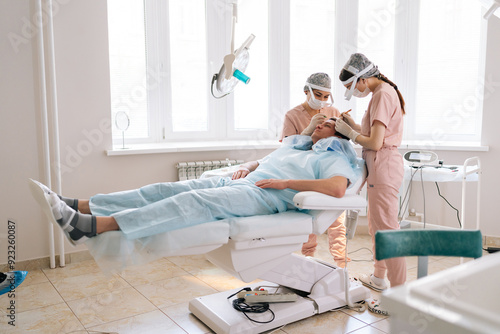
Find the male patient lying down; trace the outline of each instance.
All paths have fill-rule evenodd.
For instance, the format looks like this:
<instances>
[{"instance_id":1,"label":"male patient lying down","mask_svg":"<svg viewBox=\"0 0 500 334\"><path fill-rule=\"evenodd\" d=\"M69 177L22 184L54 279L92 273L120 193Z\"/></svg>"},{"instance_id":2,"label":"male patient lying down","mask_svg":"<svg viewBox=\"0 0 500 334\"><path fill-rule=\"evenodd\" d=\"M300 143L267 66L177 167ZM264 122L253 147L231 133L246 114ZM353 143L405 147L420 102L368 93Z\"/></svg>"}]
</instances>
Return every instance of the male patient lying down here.
<instances>
[{"instance_id":1,"label":"male patient lying down","mask_svg":"<svg viewBox=\"0 0 500 334\"><path fill-rule=\"evenodd\" d=\"M271 214L285 211L293 207L293 196L300 191L315 191L336 197L342 197L349 185L355 183L362 173L353 148L349 141L340 137L335 130L335 121L331 119L317 126L311 136L292 136L285 139L282 146L260 161L247 164L231 177L219 177L148 185L138 189L108 194L98 194L87 200L72 199L57 195L44 185L35 181L39 196L35 197L53 223L62 229L71 243L78 244L99 234L109 231L120 230L129 239L141 238L177 229L228 218Z\"/></svg>"}]
</instances>

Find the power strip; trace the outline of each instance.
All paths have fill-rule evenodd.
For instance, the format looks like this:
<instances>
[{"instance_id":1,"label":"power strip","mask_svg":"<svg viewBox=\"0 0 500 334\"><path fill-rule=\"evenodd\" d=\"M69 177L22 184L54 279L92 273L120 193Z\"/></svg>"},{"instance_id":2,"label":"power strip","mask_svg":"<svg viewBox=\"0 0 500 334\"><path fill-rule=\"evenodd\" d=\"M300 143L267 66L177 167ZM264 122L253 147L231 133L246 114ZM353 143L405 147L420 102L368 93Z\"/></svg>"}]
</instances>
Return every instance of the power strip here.
<instances>
[{"instance_id":1,"label":"power strip","mask_svg":"<svg viewBox=\"0 0 500 334\"><path fill-rule=\"evenodd\" d=\"M242 291L238 293L237 297L245 299L245 302L250 303L268 303L289 302L293 302L297 300L297 295L293 293L275 293L271 294L266 290L257 290L253 291Z\"/></svg>"},{"instance_id":2,"label":"power strip","mask_svg":"<svg viewBox=\"0 0 500 334\"><path fill-rule=\"evenodd\" d=\"M258 290L246 291L242 291L238 292L237 297L238 298L245 298L250 295L259 295L268 294L270 293L266 290L262 289ZM249 287L248 290L250 290Z\"/></svg>"},{"instance_id":3,"label":"power strip","mask_svg":"<svg viewBox=\"0 0 500 334\"><path fill-rule=\"evenodd\" d=\"M297 295L293 293L278 293L274 294L259 294L249 295L245 297L245 302L250 303L272 303L291 302L295 302L297 299Z\"/></svg>"}]
</instances>

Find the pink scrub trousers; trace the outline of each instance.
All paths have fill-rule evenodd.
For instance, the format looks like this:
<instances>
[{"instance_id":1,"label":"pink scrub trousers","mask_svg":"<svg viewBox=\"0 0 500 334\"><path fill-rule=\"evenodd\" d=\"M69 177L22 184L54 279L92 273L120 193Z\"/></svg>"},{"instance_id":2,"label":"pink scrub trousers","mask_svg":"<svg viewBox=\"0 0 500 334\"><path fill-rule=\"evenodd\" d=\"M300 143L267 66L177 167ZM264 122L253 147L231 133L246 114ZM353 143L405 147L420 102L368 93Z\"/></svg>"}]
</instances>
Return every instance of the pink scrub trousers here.
<instances>
[{"instance_id":1,"label":"pink scrub trousers","mask_svg":"<svg viewBox=\"0 0 500 334\"><path fill-rule=\"evenodd\" d=\"M398 197L399 189L402 183L404 173L403 166L403 160L396 147L383 147L380 151L363 150L363 157L365 160L368 172L367 181L368 207L368 217L369 232L372 238L373 250L375 255L375 232L379 230L399 230L398 215ZM404 257L399 257L378 261L374 257L374 276L378 278L384 278L386 273L392 287L404 284L406 280L406 261Z\"/></svg>"},{"instance_id":2,"label":"pink scrub trousers","mask_svg":"<svg viewBox=\"0 0 500 334\"><path fill-rule=\"evenodd\" d=\"M328 233L329 248L330 252L338 266L345 267L346 235L346 229L344 225L345 212L328 228L327 235ZM312 117L301 104L290 110L286 113L283 126L282 133L280 140L281 141L288 136L299 134L310 124ZM318 244L317 239L317 235L311 233L307 242L303 244L302 250L302 254L306 256L314 256L315 251ZM340 113L338 109L333 107L328 107L320 110L319 112L325 114L328 118L335 117L339 117Z\"/></svg>"},{"instance_id":3,"label":"pink scrub trousers","mask_svg":"<svg viewBox=\"0 0 500 334\"><path fill-rule=\"evenodd\" d=\"M343 212L341 216L328 228L327 232L329 245L329 249L330 253L333 257L336 263L339 267L344 268L346 259L345 257L346 247L346 228L344 224L345 218L345 212ZM315 251L318 244L316 234L310 234L307 242L303 244L302 250L302 254L306 256L314 256ZM350 260L348 257L347 259L348 263Z\"/></svg>"}]
</instances>

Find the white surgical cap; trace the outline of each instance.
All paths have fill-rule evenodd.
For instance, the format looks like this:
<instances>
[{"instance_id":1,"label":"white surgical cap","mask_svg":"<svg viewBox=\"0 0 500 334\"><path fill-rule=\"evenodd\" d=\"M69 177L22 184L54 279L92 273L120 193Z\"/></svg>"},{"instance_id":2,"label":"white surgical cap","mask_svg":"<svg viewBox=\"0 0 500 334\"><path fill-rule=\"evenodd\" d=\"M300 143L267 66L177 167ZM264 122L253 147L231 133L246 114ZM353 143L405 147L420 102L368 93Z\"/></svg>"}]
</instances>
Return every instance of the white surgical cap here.
<instances>
[{"instance_id":1,"label":"white surgical cap","mask_svg":"<svg viewBox=\"0 0 500 334\"><path fill-rule=\"evenodd\" d=\"M355 88L356 83L359 78L367 78L375 76L380 73L377 66L374 65L367 57L360 53L353 53L347 62L344 66L343 69L353 74L353 76L347 80L342 82L343 85L346 85L352 82L350 89L346 90L345 97L346 100L350 100Z\"/></svg>"},{"instance_id":2,"label":"white surgical cap","mask_svg":"<svg viewBox=\"0 0 500 334\"><path fill-rule=\"evenodd\" d=\"M321 73L315 73L309 76L307 79L305 84L304 91L308 90L308 87L312 88L310 89L315 89L328 92L331 92L331 80L328 74L319 72Z\"/></svg>"}]
</instances>

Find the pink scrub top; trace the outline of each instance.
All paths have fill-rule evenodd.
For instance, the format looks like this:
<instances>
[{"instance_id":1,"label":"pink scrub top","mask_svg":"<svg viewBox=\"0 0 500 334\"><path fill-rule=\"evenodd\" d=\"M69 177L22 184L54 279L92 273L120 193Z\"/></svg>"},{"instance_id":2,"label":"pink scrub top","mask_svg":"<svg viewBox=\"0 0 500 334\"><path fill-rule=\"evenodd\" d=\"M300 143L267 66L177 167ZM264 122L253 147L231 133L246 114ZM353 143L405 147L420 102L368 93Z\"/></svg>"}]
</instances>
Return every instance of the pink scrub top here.
<instances>
[{"instance_id":1,"label":"pink scrub top","mask_svg":"<svg viewBox=\"0 0 500 334\"><path fill-rule=\"evenodd\" d=\"M403 159L396 148L401 144L403 132L403 116L399 99L397 93L393 87L387 83L383 82L375 90L361 123L361 134L365 136L370 136L372 124L377 120L386 126L382 148L377 151L364 148L362 156L365 160L368 172L367 182L369 187L373 187L378 185L378 196L383 196L382 187L390 186L397 193L403 178ZM378 210L389 210L389 208L375 208L371 211ZM373 194L372 202L376 202ZM397 206L397 202L393 205Z\"/></svg>"},{"instance_id":2,"label":"pink scrub top","mask_svg":"<svg viewBox=\"0 0 500 334\"><path fill-rule=\"evenodd\" d=\"M374 91L366 112L361 123L361 135L369 137L371 133L371 128L376 120L385 125L386 130L382 147L397 147L401 144L403 133L403 116L400 103L397 92L392 86L387 83L383 82Z\"/></svg>"},{"instance_id":3,"label":"pink scrub top","mask_svg":"<svg viewBox=\"0 0 500 334\"><path fill-rule=\"evenodd\" d=\"M288 136L300 134L309 124L312 118L312 117L303 106L302 104L301 104L288 111L285 115L282 133L280 139L281 142L284 138ZM327 118L340 116L339 110L333 107L329 107L320 109L319 113L325 114Z\"/></svg>"}]
</instances>

